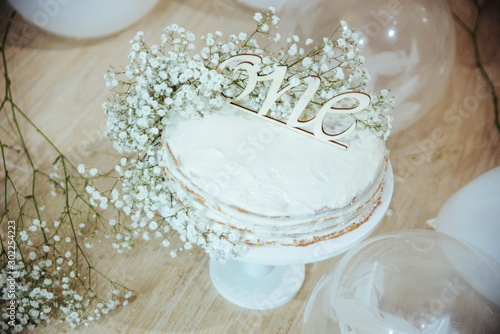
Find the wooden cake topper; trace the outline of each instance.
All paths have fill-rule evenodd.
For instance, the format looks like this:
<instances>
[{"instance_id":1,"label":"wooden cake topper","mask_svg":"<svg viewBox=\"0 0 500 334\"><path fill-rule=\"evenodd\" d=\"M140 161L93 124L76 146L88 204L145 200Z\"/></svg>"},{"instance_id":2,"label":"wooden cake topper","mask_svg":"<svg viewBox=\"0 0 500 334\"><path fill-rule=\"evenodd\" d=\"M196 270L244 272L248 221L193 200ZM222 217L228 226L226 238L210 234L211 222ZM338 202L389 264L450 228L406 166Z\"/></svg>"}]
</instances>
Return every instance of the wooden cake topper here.
<instances>
[{"instance_id":1,"label":"wooden cake topper","mask_svg":"<svg viewBox=\"0 0 500 334\"><path fill-rule=\"evenodd\" d=\"M241 70L245 70L248 74L248 79L247 84L243 91L237 95L230 97L223 94L223 96L231 100L230 105L238 109L271 121L278 125L280 125L318 140L326 142L342 149L347 149L346 145L335 141L351 132L357 127L357 121L353 121L351 125L342 132L334 134L325 133L323 126L324 120L327 114L345 114L358 112L366 108L370 103L370 96L362 92L349 92L338 94L324 104L313 119L305 121L300 121L300 118L306 107L310 102L319 88L321 80L318 76L309 76L301 79L301 83L307 83L307 87L303 94L296 103L287 121L285 122L272 118L268 114L270 108L282 95L294 86L288 85L282 88L281 87L286 76L288 66L279 64L273 72L265 75L260 74L255 70L254 65L261 65L262 59L259 55L243 54L230 57L218 66L218 71L221 72L225 69L227 65L233 62L240 62L233 68L234 74ZM255 88L258 81L272 81L269 90L259 110L255 111L250 109L235 102L242 100L250 94ZM346 98L350 98L354 99L358 102L356 106L351 108L339 108L333 107L334 104Z\"/></svg>"}]
</instances>

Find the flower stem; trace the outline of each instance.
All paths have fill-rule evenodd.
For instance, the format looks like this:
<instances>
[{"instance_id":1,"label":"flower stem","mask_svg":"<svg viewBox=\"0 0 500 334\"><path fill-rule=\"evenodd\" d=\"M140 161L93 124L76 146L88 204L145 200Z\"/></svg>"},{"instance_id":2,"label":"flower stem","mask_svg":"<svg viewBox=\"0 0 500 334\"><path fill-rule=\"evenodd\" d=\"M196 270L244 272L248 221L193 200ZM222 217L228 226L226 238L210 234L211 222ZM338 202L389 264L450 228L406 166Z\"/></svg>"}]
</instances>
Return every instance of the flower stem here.
<instances>
[{"instance_id":1,"label":"flower stem","mask_svg":"<svg viewBox=\"0 0 500 334\"><path fill-rule=\"evenodd\" d=\"M483 13L483 7L487 0L481 6L477 0L474 0L474 3L477 9L477 16L472 29L468 27L465 23L456 13L452 11L452 15L457 22L471 38L473 43L475 59L476 66L478 67L482 76L486 82L489 89L492 95L494 116L494 122L497 129L500 133L500 120L498 102L498 98L495 87L492 80L486 70L481 60L477 36L479 26Z\"/></svg>"}]
</instances>

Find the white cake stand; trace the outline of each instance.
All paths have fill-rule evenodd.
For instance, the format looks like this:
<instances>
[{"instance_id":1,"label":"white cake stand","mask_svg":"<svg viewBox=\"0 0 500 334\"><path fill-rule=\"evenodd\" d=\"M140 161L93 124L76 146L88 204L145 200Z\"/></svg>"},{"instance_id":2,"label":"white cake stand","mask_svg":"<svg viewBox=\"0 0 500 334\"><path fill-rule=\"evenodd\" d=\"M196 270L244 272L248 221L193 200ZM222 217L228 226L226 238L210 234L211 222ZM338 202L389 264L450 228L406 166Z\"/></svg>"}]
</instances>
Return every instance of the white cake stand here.
<instances>
[{"instance_id":1,"label":"white cake stand","mask_svg":"<svg viewBox=\"0 0 500 334\"><path fill-rule=\"evenodd\" d=\"M216 260L210 260L210 277L215 288L222 296L232 303L245 308L257 310L271 309L283 305L292 299L299 292L305 277L305 264L324 260L340 254L348 250L366 238L380 223L391 201L393 190L393 171L389 163L381 204L375 209L369 220L364 223L356 229L339 237L315 243L305 247L265 246L250 246L248 252L242 257L223 264Z\"/></svg>"}]
</instances>

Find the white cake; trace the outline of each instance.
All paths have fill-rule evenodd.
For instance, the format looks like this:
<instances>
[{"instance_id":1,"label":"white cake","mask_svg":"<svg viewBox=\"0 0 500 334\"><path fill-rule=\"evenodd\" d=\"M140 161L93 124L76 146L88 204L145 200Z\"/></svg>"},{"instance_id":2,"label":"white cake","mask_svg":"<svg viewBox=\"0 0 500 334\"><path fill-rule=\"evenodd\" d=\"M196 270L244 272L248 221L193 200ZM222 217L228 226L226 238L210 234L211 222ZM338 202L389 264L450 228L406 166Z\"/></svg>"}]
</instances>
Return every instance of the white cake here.
<instances>
[{"instance_id":1,"label":"white cake","mask_svg":"<svg viewBox=\"0 0 500 334\"><path fill-rule=\"evenodd\" d=\"M341 139L349 147L346 151L323 142L315 140L228 106L199 120L191 119L179 119L171 122L165 127L162 137L162 148L165 152L165 174L175 189L189 197L189 203L201 211L200 224L204 220L224 224L240 231L243 240L249 244L274 244L304 246L318 241L336 237L356 228L367 220L380 202L388 159L384 141L367 130L358 127L354 133Z\"/></svg>"}]
</instances>

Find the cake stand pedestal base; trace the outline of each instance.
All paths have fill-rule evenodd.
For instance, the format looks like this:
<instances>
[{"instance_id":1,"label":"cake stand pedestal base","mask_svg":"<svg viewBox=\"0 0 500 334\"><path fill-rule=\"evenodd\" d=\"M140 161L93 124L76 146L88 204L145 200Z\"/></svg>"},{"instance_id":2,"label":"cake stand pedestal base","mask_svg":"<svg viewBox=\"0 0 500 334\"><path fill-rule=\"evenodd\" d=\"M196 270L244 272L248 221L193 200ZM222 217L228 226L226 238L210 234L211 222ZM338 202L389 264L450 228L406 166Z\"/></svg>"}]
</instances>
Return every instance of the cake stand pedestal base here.
<instances>
[{"instance_id":1,"label":"cake stand pedestal base","mask_svg":"<svg viewBox=\"0 0 500 334\"><path fill-rule=\"evenodd\" d=\"M285 304L291 300L299 291L303 283L305 276L305 267L303 264L283 265L269 265L229 260L224 264L212 259L210 262L210 275L212 283L218 292L225 298L232 303L244 308L256 310L262 310L275 308Z\"/></svg>"}]
</instances>

